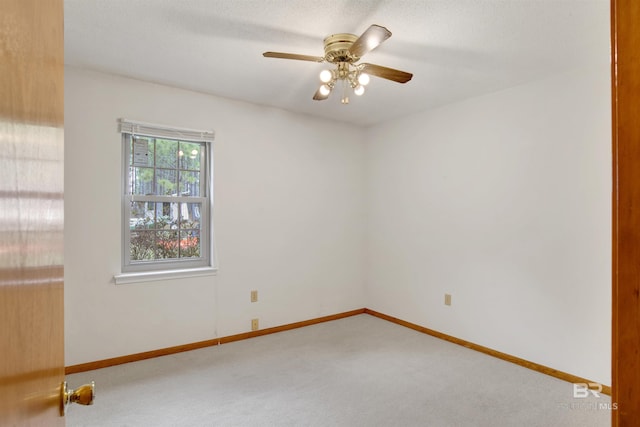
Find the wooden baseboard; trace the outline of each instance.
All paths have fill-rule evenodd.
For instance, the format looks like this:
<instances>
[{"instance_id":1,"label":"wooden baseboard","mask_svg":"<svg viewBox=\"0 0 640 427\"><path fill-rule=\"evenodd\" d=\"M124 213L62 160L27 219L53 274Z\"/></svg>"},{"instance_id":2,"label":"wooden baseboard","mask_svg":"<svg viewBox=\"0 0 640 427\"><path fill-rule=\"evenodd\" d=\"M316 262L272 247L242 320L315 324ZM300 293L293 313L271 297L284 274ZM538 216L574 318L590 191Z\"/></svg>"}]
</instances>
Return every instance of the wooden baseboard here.
<instances>
[{"instance_id":1,"label":"wooden baseboard","mask_svg":"<svg viewBox=\"0 0 640 427\"><path fill-rule=\"evenodd\" d=\"M542 365L504 353L473 343L424 327L390 316L365 308L365 313L412 329L465 347L524 367L571 383L594 383L593 381L567 373ZM602 393L611 396L611 386L602 385Z\"/></svg>"},{"instance_id":2,"label":"wooden baseboard","mask_svg":"<svg viewBox=\"0 0 640 427\"><path fill-rule=\"evenodd\" d=\"M65 374L72 374L82 372L173 354L246 339L299 328L325 322L344 318L365 313L373 316L468 348L533 370L572 383L594 383L589 380L513 356L476 344L390 316L365 308L346 312L269 328L177 346L129 355L69 366L65 367ZM602 385L602 394L612 395L610 386Z\"/></svg>"},{"instance_id":3,"label":"wooden baseboard","mask_svg":"<svg viewBox=\"0 0 640 427\"><path fill-rule=\"evenodd\" d=\"M213 346L284 331L348 317L365 313L365 308L355 310L308 320L293 323L280 326L253 331L182 345L150 351L112 358L69 366L65 367L65 375L98 369L143 360Z\"/></svg>"}]
</instances>

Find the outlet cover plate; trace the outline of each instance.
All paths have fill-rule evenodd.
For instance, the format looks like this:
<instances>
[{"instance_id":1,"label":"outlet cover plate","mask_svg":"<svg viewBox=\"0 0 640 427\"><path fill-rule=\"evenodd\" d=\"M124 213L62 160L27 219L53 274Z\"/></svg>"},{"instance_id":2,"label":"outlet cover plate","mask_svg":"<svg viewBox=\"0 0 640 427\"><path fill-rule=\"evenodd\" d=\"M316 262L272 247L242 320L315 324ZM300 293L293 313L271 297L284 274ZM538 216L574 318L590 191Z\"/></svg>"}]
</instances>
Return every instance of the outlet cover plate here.
<instances>
[{"instance_id":1,"label":"outlet cover plate","mask_svg":"<svg viewBox=\"0 0 640 427\"><path fill-rule=\"evenodd\" d=\"M445 305L450 306L451 306L452 301L451 300L451 294L445 294L444 303Z\"/></svg>"}]
</instances>

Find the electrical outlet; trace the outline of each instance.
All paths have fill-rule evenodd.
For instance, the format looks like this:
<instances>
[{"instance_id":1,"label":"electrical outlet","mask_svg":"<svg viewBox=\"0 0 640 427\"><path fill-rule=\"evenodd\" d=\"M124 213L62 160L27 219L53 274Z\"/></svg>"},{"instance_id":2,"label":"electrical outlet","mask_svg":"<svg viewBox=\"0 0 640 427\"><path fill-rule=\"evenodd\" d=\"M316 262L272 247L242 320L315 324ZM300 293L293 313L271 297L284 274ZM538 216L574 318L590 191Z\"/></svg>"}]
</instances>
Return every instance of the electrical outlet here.
<instances>
[{"instance_id":1,"label":"electrical outlet","mask_svg":"<svg viewBox=\"0 0 640 427\"><path fill-rule=\"evenodd\" d=\"M251 330L254 331L259 329L259 319L256 318L251 320Z\"/></svg>"},{"instance_id":2,"label":"electrical outlet","mask_svg":"<svg viewBox=\"0 0 640 427\"><path fill-rule=\"evenodd\" d=\"M257 302L258 300L258 291L256 290L252 290L251 293L251 299L250 297L251 302Z\"/></svg>"},{"instance_id":3,"label":"electrical outlet","mask_svg":"<svg viewBox=\"0 0 640 427\"><path fill-rule=\"evenodd\" d=\"M444 300L444 304L448 306L451 306L452 302L451 299L451 295L449 294L445 294Z\"/></svg>"}]
</instances>

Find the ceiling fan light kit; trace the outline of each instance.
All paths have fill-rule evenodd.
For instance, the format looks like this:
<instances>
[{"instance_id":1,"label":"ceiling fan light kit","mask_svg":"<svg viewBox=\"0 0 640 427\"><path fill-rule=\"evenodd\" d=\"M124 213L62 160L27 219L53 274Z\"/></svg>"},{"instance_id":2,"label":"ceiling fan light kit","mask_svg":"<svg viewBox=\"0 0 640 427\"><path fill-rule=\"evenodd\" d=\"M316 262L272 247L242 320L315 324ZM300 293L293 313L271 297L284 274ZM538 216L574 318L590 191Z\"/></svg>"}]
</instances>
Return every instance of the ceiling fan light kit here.
<instances>
[{"instance_id":1,"label":"ceiling fan light kit","mask_svg":"<svg viewBox=\"0 0 640 427\"><path fill-rule=\"evenodd\" d=\"M326 99L339 81L343 81L343 95L341 100L343 104L348 104L349 100L347 92L347 88L352 88L355 95L360 96L364 93L365 89L364 87L370 80L367 74L362 72L361 67L345 62L338 62L335 70L322 70L319 76L322 83L313 99L318 100Z\"/></svg>"},{"instance_id":2,"label":"ceiling fan light kit","mask_svg":"<svg viewBox=\"0 0 640 427\"><path fill-rule=\"evenodd\" d=\"M348 89L352 90L358 97L366 91L364 87L369 83L371 75L400 83L405 83L412 79L412 74L398 70L373 64L357 63L364 55L374 49L391 36L391 32L384 27L373 24L360 36L346 33L334 34L324 38L324 49L325 53L323 57L277 52L264 52L263 56L272 58L289 59L317 62L327 62L335 65L334 70L323 69L319 76L321 84L313 97L314 101L327 99L336 86L338 82L342 82L343 94L341 100L343 104L349 104Z\"/></svg>"}]
</instances>

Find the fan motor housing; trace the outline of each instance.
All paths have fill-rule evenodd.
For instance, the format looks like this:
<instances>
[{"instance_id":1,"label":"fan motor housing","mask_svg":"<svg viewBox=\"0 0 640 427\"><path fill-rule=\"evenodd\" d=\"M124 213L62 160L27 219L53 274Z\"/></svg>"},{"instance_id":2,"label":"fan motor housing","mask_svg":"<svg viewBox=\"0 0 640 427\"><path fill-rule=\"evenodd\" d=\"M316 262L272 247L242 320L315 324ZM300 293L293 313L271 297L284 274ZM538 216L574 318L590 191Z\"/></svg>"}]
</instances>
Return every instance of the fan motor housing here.
<instances>
[{"instance_id":1,"label":"fan motor housing","mask_svg":"<svg viewBox=\"0 0 640 427\"><path fill-rule=\"evenodd\" d=\"M351 54L348 50L357 39L357 35L345 33L340 33L328 36L324 40L325 59L327 62L334 63L345 62L352 63L358 61L360 58Z\"/></svg>"}]
</instances>

